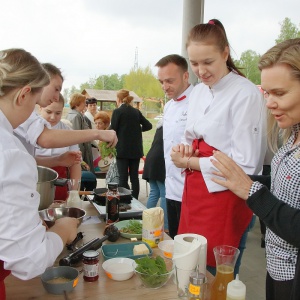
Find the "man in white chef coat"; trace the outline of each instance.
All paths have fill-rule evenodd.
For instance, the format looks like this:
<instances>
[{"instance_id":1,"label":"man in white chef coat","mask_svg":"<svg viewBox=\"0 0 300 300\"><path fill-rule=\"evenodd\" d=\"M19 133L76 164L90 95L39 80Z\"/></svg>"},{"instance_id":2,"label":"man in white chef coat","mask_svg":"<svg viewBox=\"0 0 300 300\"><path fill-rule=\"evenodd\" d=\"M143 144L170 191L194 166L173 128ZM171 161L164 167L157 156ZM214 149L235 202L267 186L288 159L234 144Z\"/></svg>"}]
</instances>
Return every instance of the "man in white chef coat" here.
<instances>
[{"instance_id":1,"label":"man in white chef coat","mask_svg":"<svg viewBox=\"0 0 300 300\"><path fill-rule=\"evenodd\" d=\"M170 154L173 146L181 143L185 128L187 117L187 113L189 100L189 96L193 88L193 86L189 84L188 64L185 58L176 54L171 54L160 59L155 66L158 67L158 79L165 93L169 100L164 107L163 127L164 152L166 171L166 178L165 183L167 208L169 228L169 234L172 239L177 233L180 217L182 196L185 176L180 168L176 167L171 160Z\"/></svg>"}]
</instances>

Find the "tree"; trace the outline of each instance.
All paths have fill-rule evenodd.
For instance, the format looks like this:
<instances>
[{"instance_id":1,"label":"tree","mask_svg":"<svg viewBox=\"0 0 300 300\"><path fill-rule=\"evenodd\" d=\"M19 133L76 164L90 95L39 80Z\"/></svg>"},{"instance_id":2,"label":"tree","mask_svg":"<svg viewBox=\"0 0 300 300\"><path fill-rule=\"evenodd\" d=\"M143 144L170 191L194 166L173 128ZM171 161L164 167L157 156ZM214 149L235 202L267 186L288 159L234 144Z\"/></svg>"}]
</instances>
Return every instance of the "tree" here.
<instances>
[{"instance_id":1,"label":"tree","mask_svg":"<svg viewBox=\"0 0 300 300\"><path fill-rule=\"evenodd\" d=\"M255 84L260 84L260 72L258 68L258 62L260 58L259 54L252 50L248 50L242 53L239 61L237 61L237 64L246 77Z\"/></svg>"},{"instance_id":2,"label":"tree","mask_svg":"<svg viewBox=\"0 0 300 300\"><path fill-rule=\"evenodd\" d=\"M150 67L149 66L145 68L132 69L128 75L125 75L124 82L124 88L130 90L134 91L139 97L144 98L150 97L163 98L164 94L158 81L155 77Z\"/></svg>"},{"instance_id":3,"label":"tree","mask_svg":"<svg viewBox=\"0 0 300 300\"><path fill-rule=\"evenodd\" d=\"M276 44L277 44L288 39L292 39L300 37L300 31L294 23L292 23L290 19L286 17L283 21L284 22L279 23L281 26L281 30L277 40L275 40Z\"/></svg>"}]
</instances>

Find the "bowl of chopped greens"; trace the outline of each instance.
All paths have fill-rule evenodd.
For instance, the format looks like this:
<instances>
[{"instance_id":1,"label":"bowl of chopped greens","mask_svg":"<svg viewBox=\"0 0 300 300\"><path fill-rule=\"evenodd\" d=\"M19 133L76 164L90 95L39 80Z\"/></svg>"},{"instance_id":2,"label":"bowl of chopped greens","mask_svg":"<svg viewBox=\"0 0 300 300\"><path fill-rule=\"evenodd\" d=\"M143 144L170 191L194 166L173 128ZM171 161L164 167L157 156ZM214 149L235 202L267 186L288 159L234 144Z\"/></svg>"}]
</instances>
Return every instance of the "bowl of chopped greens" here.
<instances>
[{"instance_id":1,"label":"bowl of chopped greens","mask_svg":"<svg viewBox=\"0 0 300 300\"><path fill-rule=\"evenodd\" d=\"M138 220L132 219L130 220L125 220L118 222L114 224L119 230L120 231L120 235L125 238L132 239L130 238L142 239L142 220Z\"/></svg>"},{"instance_id":2,"label":"bowl of chopped greens","mask_svg":"<svg viewBox=\"0 0 300 300\"><path fill-rule=\"evenodd\" d=\"M135 271L136 276L137 276L145 287L153 289L157 289L165 285L168 281L172 275L174 269L173 264L171 260L165 261L161 256L153 257L146 256L135 260L136 264Z\"/></svg>"}]
</instances>

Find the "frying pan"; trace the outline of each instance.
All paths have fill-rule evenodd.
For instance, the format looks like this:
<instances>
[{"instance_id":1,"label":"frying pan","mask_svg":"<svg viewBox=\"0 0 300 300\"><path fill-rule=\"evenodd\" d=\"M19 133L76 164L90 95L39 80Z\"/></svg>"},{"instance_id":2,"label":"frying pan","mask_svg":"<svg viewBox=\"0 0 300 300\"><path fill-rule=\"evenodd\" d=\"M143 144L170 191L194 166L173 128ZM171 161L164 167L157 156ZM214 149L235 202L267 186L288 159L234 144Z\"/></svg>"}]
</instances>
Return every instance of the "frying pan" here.
<instances>
[{"instance_id":1,"label":"frying pan","mask_svg":"<svg viewBox=\"0 0 300 300\"><path fill-rule=\"evenodd\" d=\"M107 188L97 188L92 191L79 191L79 194L82 195L93 195L94 197L93 201L97 204L103 206L107 205L106 204L106 196ZM118 187L118 189L120 197L120 202L122 203L129 204L131 203L132 195L131 190L121 187Z\"/></svg>"}]
</instances>

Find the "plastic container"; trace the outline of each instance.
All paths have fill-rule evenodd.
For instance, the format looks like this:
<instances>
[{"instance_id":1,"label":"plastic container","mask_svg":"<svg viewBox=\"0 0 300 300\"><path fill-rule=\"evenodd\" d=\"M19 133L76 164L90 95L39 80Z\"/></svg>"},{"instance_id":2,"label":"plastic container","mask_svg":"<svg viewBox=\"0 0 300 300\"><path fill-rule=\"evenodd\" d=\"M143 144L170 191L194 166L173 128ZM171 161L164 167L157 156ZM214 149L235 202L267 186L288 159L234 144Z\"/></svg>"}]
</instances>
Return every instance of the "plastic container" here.
<instances>
[{"instance_id":1,"label":"plastic container","mask_svg":"<svg viewBox=\"0 0 300 300\"><path fill-rule=\"evenodd\" d=\"M226 300L245 300L246 298L246 288L245 284L241 281L239 280L239 276L237 273L236 278L236 279L228 283L227 288Z\"/></svg>"},{"instance_id":2,"label":"plastic container","mask_svg":"<svg viewBox=\"0 0 300 300\"><path fill-rule=\"evenodd\" d=\"M140 255L134 255L133 253L133 249L135 245L141 244L145 244L148 249L149 249L149 253L148 256L152 256L153 252L153 251L150 246L146 243L139 241L141 242L135 242L119 244L106 244L102 245L101 249L104 260L106 260L112 258L121 257L125 257L133 259L135 259L146 256L146 254Z\"/></svg>"}]
</instances>

